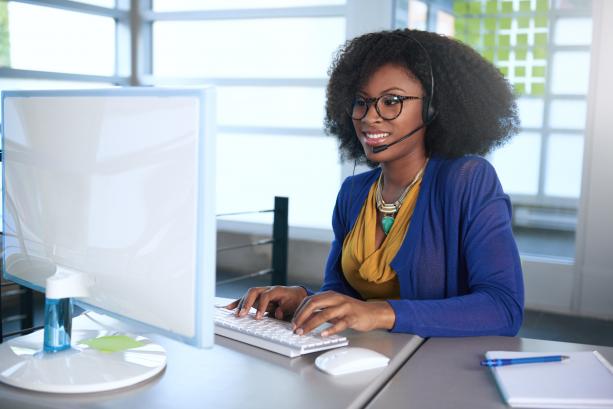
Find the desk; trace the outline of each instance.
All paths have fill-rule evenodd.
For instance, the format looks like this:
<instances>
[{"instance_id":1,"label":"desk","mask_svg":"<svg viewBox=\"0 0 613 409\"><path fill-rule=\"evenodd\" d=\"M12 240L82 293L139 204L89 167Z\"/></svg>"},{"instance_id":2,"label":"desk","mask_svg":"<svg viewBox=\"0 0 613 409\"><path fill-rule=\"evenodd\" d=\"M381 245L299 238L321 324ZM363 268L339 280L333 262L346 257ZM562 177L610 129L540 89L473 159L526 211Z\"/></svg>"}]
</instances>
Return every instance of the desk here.
<instances>
[{"instance_id":1,"label":"desk","mask_svg":"<svg viewBox=\"0 0 613 409\"><path fill-rule=\"evenodd\" d=\"M479 365L485 351L490 350L530 351L536 352L598 350L608 361L613 362L613 348L570 343L507 337L474 337L470 338L438 338L428 339L367 407L369 409L411 408L428 409L456 408L485 409L508 409L497 389L494 379L489 370Z\"/></svg>"},{"instance_id":2,"label":"desk","mask_svg":"<svg viewBox=\"0 0 613 409\"><path fill-rule=\"evenodd\" d=\"M31 392L0 384L0 409L70 408L123 408L127 409L142 408L154 409L161 408L183 409L198 408L340 408L363 407L406 361L423 340L418 337L406 334L391 334L386 331L377 331L362 333L346 331L351 345L373 349L392 358L388 367L336 378L317 370L313 363L320 352L292 359L222 337L216 336L214 348L200 350L160 336L145 334L166 349L168 360L167 367L160 375L145 383L117 391L82 395L57 395ZM88 319L80 316L73 321L73 335L77 336L80 319Z\"/></svg>"}]
</instances>

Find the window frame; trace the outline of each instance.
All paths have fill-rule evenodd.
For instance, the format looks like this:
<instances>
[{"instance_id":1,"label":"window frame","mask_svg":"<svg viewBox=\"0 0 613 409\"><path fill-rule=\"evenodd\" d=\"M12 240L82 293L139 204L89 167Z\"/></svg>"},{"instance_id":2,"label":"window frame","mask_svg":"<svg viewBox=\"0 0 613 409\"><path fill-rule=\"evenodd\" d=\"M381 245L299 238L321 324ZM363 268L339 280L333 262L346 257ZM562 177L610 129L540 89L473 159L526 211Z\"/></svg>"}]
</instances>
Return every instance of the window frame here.
<instances>
[{"instance_id":1,"label":"window frame","mask_svg":"<svg viewBox=\"0 0 613 409\"><path fill-rule=\"evenodd\" d=\"M136 85L131 82L130 69L130 28L131 14L127 7L129 0L116 0L115 7L110 8L66 0L4 0L8 3L12 2L63 10L111 18L115 20L115 74L111 76L94 75L21 69L17 69L9 67L0 67L0 78L67 81L82 82L107 82L114 85Z\"/></svg>"}]
</instances>

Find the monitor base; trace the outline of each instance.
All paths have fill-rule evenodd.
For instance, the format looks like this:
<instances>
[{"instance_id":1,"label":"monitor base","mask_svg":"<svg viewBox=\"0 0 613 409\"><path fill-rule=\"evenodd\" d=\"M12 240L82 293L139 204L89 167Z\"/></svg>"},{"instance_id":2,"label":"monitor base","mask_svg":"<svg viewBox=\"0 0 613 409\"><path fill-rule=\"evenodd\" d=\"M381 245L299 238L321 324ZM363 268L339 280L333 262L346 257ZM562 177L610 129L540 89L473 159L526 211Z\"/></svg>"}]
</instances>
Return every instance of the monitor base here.
<instances>
[{"instance_id":1,"label":"monitor base","mask_svg":"<svg viewBox=\"0 0 613 409\"><path fill-rule=\"evenodd\" d=\"M42 352L43 340L43 330L9 340L0 345L0 382L21 388L40 392L61 393L88 393L112 390L129 386L145 381L160 373L166 366L167 358L164 348L144 337L122 332L121 334L107 327L102 327L85 315L74 319L75 327L81 329L73 329L73 340L71 349L53 353ZM105 336L115 336L126 335L144 345L115 352L104 352L79 342Z\"/></svg>"}]
</instances>

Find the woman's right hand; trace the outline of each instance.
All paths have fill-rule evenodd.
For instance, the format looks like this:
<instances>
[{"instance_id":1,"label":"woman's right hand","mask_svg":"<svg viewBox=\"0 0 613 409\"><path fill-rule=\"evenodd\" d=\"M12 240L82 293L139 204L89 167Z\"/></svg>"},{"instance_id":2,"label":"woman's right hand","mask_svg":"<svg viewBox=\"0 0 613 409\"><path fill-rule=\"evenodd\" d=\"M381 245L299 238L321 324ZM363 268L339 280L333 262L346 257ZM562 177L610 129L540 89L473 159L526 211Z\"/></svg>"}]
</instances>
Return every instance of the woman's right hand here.
<instances>
[{"instance_id":1,"label":"woman's right hand","mask_svg":"<svg viewBox=\"0 0 613 409\"><path fill-rule=\"evenodd\" d=\"M224 308L233 309L237 308L237 316L242 317L248 314L252 307L257 309L255 317L257 319L263 318L265 312L268 312L278 319L290 318L306 296L307 292L303 287L295 286L288 287L284 286L270 286L268 287L253 287L248 290L243 297L229 304Z\"/></svg>"}]
</instances>

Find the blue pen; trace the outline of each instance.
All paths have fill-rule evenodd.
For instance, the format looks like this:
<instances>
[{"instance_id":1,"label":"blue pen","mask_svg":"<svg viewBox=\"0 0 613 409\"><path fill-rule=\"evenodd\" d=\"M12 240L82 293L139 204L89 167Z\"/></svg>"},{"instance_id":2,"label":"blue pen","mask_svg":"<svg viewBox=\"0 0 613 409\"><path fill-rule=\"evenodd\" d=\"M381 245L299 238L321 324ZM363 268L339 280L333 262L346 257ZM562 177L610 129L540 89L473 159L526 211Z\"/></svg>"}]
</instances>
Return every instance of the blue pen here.
<instances>
[{"instance_id":1,"label":"blue pen","mask_svg":"<svg viewBox=\"0 0 613 409\"><path fill-rule=\"evenodd\" d=\"M535 363L555 362L559 362L570 358L569 356L559 355L552 356L527 357L523 358L514 358L486 359L481 361L480 365L483 366L493 367L518 364Z\"/></svg>"}]
</instances>

